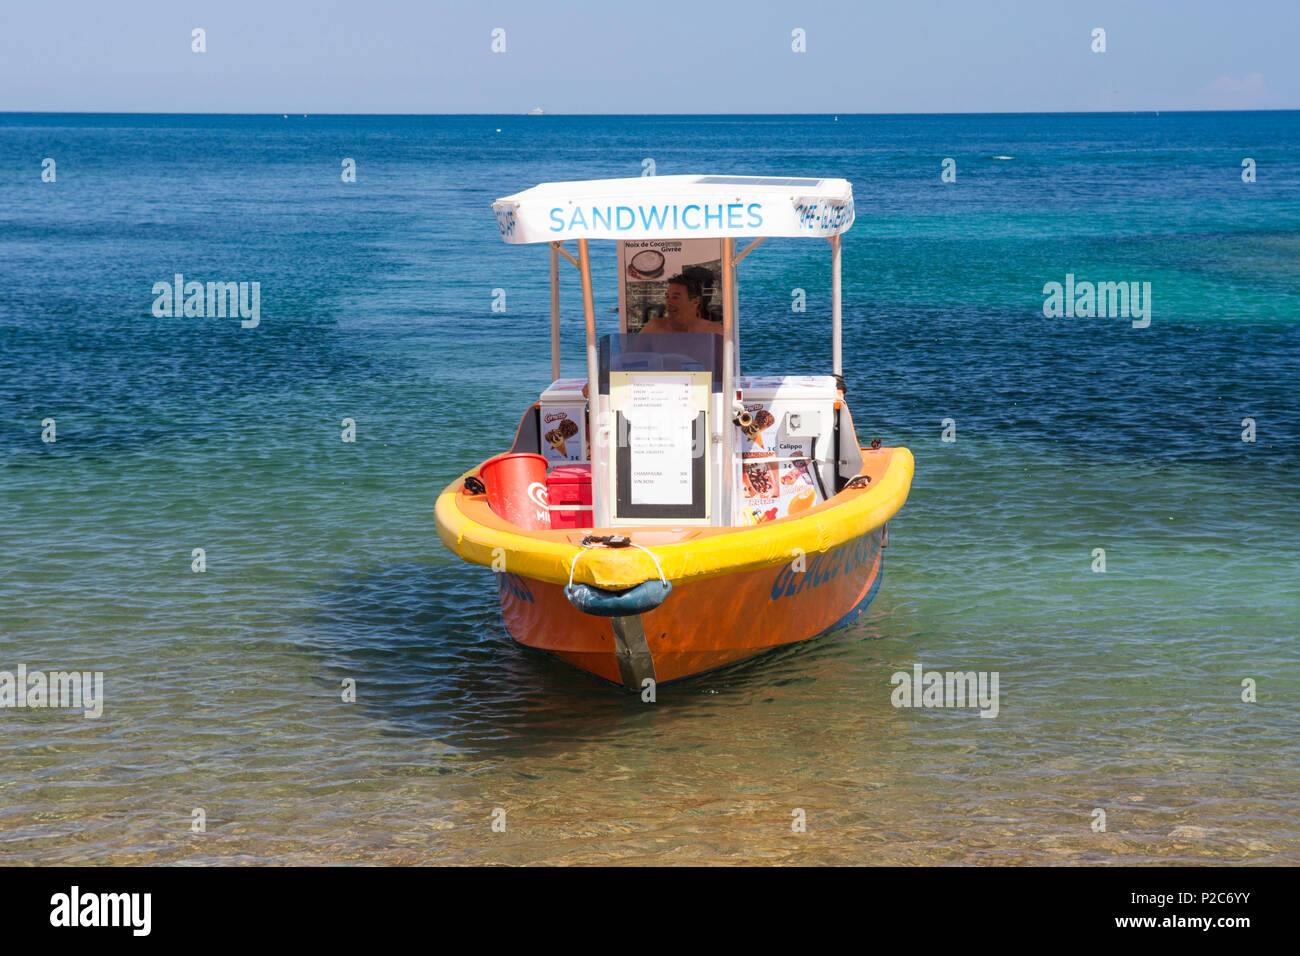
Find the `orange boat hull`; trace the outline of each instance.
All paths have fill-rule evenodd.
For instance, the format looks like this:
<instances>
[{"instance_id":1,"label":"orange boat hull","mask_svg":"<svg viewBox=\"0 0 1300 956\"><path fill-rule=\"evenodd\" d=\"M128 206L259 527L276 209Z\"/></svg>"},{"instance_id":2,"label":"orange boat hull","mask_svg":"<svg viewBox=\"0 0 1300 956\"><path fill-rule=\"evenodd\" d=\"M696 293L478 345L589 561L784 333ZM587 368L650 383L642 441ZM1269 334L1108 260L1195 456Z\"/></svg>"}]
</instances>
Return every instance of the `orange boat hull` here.
<instances>
[{"instance_id":1,"label":"orange boat hull","mask_svg":"<svg viewBox=\"0 0 1300 956\"><path fill-rule=\"evenodd\" d=\"M622 627L643 633L652 663L652 673L643 666L634 673L620 659L620 639L614 619L586 614L573 608L560 585L505 573L496 574L504 625L518 643L545 651L599 677L640 690L647 672L657 684L709 671L790 644L806 640L849 623L868 607L883 577L882 529L878 529L824 553L807 555L801 568L793 562L677 584L659 607L632 618L619 618Z\"/></svg>"}]
</instances>

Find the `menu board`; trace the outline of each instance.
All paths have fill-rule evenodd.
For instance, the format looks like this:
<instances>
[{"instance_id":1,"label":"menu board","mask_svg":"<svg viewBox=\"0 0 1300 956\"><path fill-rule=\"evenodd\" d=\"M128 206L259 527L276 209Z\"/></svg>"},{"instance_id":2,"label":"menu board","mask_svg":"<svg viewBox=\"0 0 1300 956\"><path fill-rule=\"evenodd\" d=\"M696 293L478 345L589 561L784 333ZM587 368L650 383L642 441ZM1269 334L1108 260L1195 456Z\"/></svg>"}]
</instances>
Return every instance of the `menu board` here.
<instances>
[{"instance_id":1,"label":"menu board","mask_svg":"<svg viewBox=\"0 0 1300 956\"><path fill-rule=\"evenodd\" d=\"M612 455L614 489L611 523L650 523L707 520L710 513L710 479L706 465L710 446L707 418L711 373L699 371L614 371L610 373L610 405L614 429Z\"/></svg>"},{"instance_id":2,"label":"menu board","mask_svg":"<svg viewBox=\"0 0 1300 956\"><path fill-rule=\"evenodd\" d=\"M691 381L682 377L640 374L633 377L630 384L630 399L623 412L629 424L628 441L630 452L630 499L632 504L683 505L692 502L692 425L696 415L691 404Z\"/></svg>"}]
</instances>

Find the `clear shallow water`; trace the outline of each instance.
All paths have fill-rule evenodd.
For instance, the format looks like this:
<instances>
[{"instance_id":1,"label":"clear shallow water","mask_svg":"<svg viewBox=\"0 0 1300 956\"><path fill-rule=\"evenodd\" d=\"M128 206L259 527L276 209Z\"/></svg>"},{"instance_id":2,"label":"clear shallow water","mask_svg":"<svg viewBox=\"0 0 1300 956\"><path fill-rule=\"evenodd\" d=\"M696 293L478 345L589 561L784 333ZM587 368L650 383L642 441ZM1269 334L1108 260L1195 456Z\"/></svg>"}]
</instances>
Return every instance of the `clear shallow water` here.
<instances>
[{"instance_id":1,"label":"clear shallow water","mask_svg":"<svg viewBox=\"0 0 1300 956\"><path fill-rule=\"evenodd\" d=\"M0 711L0 858L5 862L1083 862L1298 862L1300 554L1296 384L1300 379L1300 118L1295 114L907 117L93 117L3 115L0 129L0 668L104 670L107 700L100 721L61 711ZM501 244L487 203L540 180L638 174L647 155L662 174L691 171L841 175L853 181L859 218L845 242L845 363L860 436L912 447L918 466L911 499L892 525L885 583L870 611L845 631L753 663L665 688L652 707L507 639L488 572L460 564L437 543L435 494L467 465L502 447L548 378L546 252ZM826 372L829 362L829 263L823 244L770 241L742 267L743 357L747 371ZM1043 319L1041 286L1069 272L1090 280L1151 281L1155 309L1149 330L1115 319ZM1001 714L892 708L890 676L919 662L929 669L999 671ZM262 282L262 322L153 318L151 286L178 271L194 279ZM565 272L565 373L581 369L581 317L576 277ZM612 254L596 261L598 308L614 304ZM793 287L809 290L809 314L789 314ZM490 314L492 288L507 289L507 317ZM942 157L958 160L957 184L939 183ZM1239 181L1243 156L1259 161L1258 183ZM357 159L358 183L339 181L342 157ZM57 158L58 182L39 182L43 157ZM340 442L341 418L358 421L358 443ZM958 442L940 442L940 419L956 419ZM207 811L208 833L189 832L194 807ZM792 809L807 811L808 833L790 833ZM193 547L207 549L207 572L189 571ZM1258 703L1239 700L1245 677L1259 682ZM507 809L507 832L490 832L492 808ZM44 417L57 419L58 442L40 442ZM1241 442L1242 418L1256 418L1258 442ZM357 703L338 699L345 677L358 681ZM1107 549L1107 573L1090 572L1095 547ZM1091 832L1094 808L1107 811L1107 832Z\"/></svg>"}]
</instances>

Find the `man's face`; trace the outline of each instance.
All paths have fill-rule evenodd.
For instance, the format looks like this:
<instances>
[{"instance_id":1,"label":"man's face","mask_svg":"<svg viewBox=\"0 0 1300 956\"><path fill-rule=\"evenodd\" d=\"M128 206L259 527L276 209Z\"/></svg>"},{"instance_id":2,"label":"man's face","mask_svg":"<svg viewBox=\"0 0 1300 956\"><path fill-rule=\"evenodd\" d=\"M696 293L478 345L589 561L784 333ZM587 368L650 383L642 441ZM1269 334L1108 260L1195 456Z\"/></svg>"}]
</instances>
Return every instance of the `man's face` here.
<instances>
[{"instance_id":1,"label":"man's face","mask_svg":"<svg viewBox=\"0 0 1300 956\"><path fill-rule=\"evenodd\" d=\"M672 326L685 329L698 317L698 299L690 299L687 286L671 283L667 285L665 304L667 319Z\"/></svg>"}]
</instances>

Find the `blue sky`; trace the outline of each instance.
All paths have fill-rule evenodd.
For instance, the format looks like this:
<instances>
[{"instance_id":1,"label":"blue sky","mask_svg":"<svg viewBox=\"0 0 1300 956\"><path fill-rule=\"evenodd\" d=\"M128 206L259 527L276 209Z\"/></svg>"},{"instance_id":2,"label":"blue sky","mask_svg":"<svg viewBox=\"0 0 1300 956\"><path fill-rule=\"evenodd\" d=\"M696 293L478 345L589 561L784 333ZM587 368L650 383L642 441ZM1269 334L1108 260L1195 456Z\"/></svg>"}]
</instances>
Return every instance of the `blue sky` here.
<instances>
[{"instance_id":1,"label":"blue sky","mask_svg":"<svg viewBox=\"0 0 1300 956\"><path fill-rule=\"evenodd\" d=\"M396 113L520 113L536 106L555 113L874 113L1299 108L1300 104L1300 0L1150 2L991 0L985 3L815 0L697 0L472 2L249 0L4 0L0 13L0 111ZM205 29L207 52L191 52L191 30ZM1092 30L1106 30L1106 53L1092 53ZM505 30L505 53L492 53L492 30ZM806 53L792 52L792 30L806 35Z\"/></svg>"}]
</instances>

